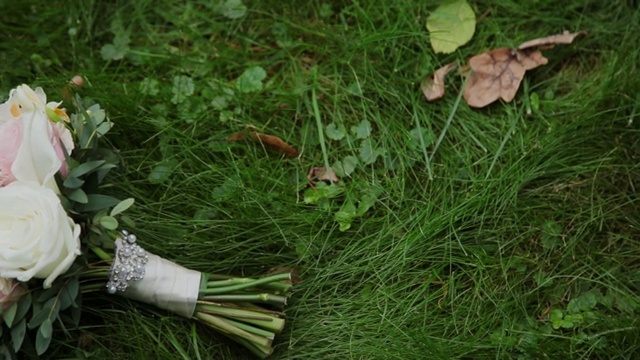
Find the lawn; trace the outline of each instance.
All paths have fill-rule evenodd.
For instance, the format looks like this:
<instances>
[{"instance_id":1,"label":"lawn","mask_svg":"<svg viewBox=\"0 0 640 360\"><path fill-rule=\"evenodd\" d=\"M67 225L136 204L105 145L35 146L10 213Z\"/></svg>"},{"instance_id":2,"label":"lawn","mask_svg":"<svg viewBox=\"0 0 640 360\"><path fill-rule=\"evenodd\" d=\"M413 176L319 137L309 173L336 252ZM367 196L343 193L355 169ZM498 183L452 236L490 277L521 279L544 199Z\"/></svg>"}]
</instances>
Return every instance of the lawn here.
<instances>
[{"instance_id":1,"label":"lawn","mask_svg":"<svg viewBox=\"0 0 640 360\"><path fill-rule=\"evenodd\" d=\"M61 97L61 90L76 73L86 78L81 94L100 103L115 124L110 139L124 160L111 179L113 195L138 199L129 213L141 243L150 251L201 271L258 277L276 267L295 268L299 275L287 312L287 326L277 340L273 359L545 359L631 359L640 356L640 103L640 6L636 0L592 1L470 1L479 21L472 41L450 55L434 54L425 22L439 1L243 1L246 9L221 5L225 1L3 1L0 25L0 95L4 101L10 89L22 83L44 87L52 100ZM107 359L248 359L250 354L222 336L173 315L118 298L90 294L82 300L87 308L79 329L55 330L50 358ZM474 110L459 98L463 76L452 72L444 98L427 103L419 83L442 65L500 47L514 47L526 40L567 31L589 31L573 43L544 51L550 63L528 72L514 100ZM245 135L252 131L277 136L298 150L299 157L288 156ZM309 184L307 174L312 167L336 168L339 182ZM245 134L242 141L228 141L233 134Z\"/></svg>"}]
</instances>

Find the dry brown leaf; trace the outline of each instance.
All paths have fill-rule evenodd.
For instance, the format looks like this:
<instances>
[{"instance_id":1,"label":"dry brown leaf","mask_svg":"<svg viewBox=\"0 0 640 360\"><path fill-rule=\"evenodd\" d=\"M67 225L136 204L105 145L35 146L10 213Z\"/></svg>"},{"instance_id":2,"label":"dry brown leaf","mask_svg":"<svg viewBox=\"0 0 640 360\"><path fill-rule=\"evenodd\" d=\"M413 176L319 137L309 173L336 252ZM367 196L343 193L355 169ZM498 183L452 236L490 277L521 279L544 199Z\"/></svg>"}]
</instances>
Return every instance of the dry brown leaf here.
<instances>
[{"instance_id":1,"label":"dry brown leaf","mask_svg":"<svg viewBox=\"0 0 640 360\"><path fill-rule=\"evenodd\" d=\"M500 48L473 57L468 61L472 72L464 90L464 98L471 107L481 108L501 98L508 102L514 98L526 71L548 63L548 60L538 51L520 51L508 48Z\"/></svg>"},{"instance_id":2,"label":"dry brown leaf","mask_svg":"<svg viewBox=\"0 0 640 360\"><path fill-rule=\"evenodd\" d=\"M550 48L558 44L568 44L572 43L575 38L580 35L586 35L587 31L582 31L571 33L568 31L564 31L563 33L549 36L547 37L530 40L523 43L518 46L518 50L523 50L530 49L535 47Z\"/></svg>"},{"instance_id":3,"label":"dry brown leaf","mask_svg":"<svg viewBox=\"0 0 640 360\"><path fill-rule=\"evenodd\" d=\"M328 168L328 172L326 167L314 167L310 169L307 175L307 179L311 182L327 181L334 183L339 181L339 177L335 173L335 172L332 168Z\"/></svg>"},{"instance_id":4,"label":"dry brown leaf","mask_svg":"<svg viewBox=\"0 0 640 360\"><path fill-rule=\"evenodd\" d=\"M244 133L235 133L233 134L228 136L227 139L229 141L240 141L245 139L246 137Z\"/></svg>"},{"instance_id":5,"label":"dry brown leaf","mask_svg":"<svg viewBox=\"0 0 640 360\"><path fill-rule=\"evenodd\" d=\"M266 134L253 131L249 131L248 136L254 139L267 146L280 151L284 153L285 155L293 157L298 157L299 155L298 151L294 147L290 145L280 138L276 136ZM236 133L227 137L227 141L240 141L245 139L246 135L243 133Z\"/></svg>"},{"instance_id":6,"label":"dry brown leaf","mask_svg":"<svg viewBox=\"0 0 640 360\"><path fill-rule=\"evenodd\" d=\"M457 62L453 62L444 66L439 69L430 77L426 79L421 84L421 89L427 100L430 101L436 100L440 98L444 95L445 91L445 78L447 74L455 68Z\"/></svg>"},{"instance_id":7,"label":"dry brown leaf","mask_svg":"<svg viewBox=\"0 0 640 360\"><path fill-rule=\"evenodd\" d=\"M292 146L287 143L280 138L276 136L270 135L265 134L254 131L250 131L248 135L264 144L282 152L287 155L293 157L298 157L299 155L298 151Z\"/></svg>"}]
</instances>

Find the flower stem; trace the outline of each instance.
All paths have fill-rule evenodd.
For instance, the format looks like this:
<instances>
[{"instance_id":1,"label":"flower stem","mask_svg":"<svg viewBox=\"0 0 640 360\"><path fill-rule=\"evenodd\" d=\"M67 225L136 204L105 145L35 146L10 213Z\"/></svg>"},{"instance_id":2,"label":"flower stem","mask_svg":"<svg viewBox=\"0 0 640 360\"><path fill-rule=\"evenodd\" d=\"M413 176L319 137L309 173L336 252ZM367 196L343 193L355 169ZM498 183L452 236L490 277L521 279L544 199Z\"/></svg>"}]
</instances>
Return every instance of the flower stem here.
<instances>
[{"instance_id":1,"label":"flower stem","mask_svg":"<svg viewBox=\"0 0 640 360\"><path fill-rule=\"evenodd\" d=\"M284 328L285 320L276 316L245 309L225 307L218 304L199 301L196 308L196 312L218 315L233 319L240 320L246 323L250 323L267 330L278 333Z\"/></svg>"},{"instance_id":2,"label":"flower stem","mask_svg":"<svg viewBox=\"0 0 640 360\"><path fill-rule=\"evenodd\" d=\"M224 280L225 281L235 281L232 285L224 286L220 286L220 282L216 281L209 281L207 284L207 288L203 290L203 295L212 295L228 293L262 285L273 283L284 280L291 280L291 274L287 273L285 274L278 274L259 279L253 279L247 278ZM285 285L290 285L286 287L287 290L292 286L289 284L282 284Z\"/></svg>"},{"instance_id":3,"label":"flower stem","mask_svg":"<svg viewBox=\"0 0 640 360\"><path fill-rule=\"evenodd\" d=\"M216 302L230 302L234 303L243 302L254 302L270 304L276 306L280 307L284 307L287 302L287 298L283 296L266 293L262 293L260 294L249 294L227 295L208 295L201 298L201 300Z\"/></svg>"},{"instance_id":4,"label":"flower stem","mask_svg":"<svg viewBox=\"0 0 640 360\"><path fill-rule=\"evenodd\" d=\"M200 312L196 312L194 317L202 321L221 332L246 346L257 355L263 358L267 356L272 352L271 347L271 340L261 336L256 335L241 329L233 325L221 318L213 315Z\"/></svg>"}]
</instances>

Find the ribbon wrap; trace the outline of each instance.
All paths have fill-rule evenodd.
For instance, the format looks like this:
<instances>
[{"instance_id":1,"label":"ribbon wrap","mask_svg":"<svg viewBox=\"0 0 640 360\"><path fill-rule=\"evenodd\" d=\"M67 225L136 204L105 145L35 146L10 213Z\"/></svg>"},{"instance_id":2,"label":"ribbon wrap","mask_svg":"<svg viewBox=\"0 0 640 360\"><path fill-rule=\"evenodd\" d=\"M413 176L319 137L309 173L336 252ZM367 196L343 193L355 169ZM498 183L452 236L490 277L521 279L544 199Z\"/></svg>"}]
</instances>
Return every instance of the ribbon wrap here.
<instances>
[{"instance_id":1,"label":"ribbon wrap","mask_svg":"<svg viewBox=\"0 0 640 360\"><path fill-rule=\"evenodd\" d=\"M187 318L191 318L194 313L200 289L201 273L196 271L185 268L151 253L148 253L148 261L145 267L145 276L140 280L131 282L126 290L118 293L123 296L128 298L156 306L159 308L170 311Z\"/></svg>"}]
</instances>

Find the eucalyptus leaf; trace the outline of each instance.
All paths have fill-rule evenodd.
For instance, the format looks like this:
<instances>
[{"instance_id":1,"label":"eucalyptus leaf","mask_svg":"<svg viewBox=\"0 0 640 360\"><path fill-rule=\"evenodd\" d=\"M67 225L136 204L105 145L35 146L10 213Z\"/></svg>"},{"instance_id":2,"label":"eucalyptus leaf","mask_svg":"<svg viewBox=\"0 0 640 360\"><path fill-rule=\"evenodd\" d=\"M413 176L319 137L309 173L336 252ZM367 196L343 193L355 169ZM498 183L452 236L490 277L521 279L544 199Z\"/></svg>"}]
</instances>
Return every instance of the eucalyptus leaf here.
<instances>
[{"instance_id":1,"label":"eucalyptus leaf","mask_svg":"<svg viewBox=\"0 0 640 360\"><path fill-rule=\"evenodd\" d=\"M89 200L88 197L85 192L81 189L77 189L67 194L67 198L68 198L78 203L83 204L87 204Z\"/></svg>"},{"instance_id":2,"label":"eucalyptus leaf","mask_svg":"<svg viewBox=\"0 0 640 360\"><path fill-rule=\"evenodd\" d=\"M100 210L110 208L118 204L121 201L113 197L107 195L97 194L91 194L87 195L88 202L79 207L79 211L84 212L91 212Z\"/></svg>"},{"instance_id":3,"label":"eucalyptus leaf","mask_svg":"<svg viewBox=\"0 0 640 360\"><path fill-rule=\"evenodd\" d=\"M32 306L32 297L31 293L27 293L22 296L18 302L18 308L14 321L19 321L23 319L31 308Z\"/></svg>"},{"instance_id":4,"label":"eucalyptus leaf","mask_svg":"<svg viewBox=\"0 0 640 360\"><path fill-rule=\"evenodd\" d=\"M26 319L23 319L20 321L11 328L11 338L13 345L13 349L16 353L20 350L26 334Z\"/></svg>"},{"instance_id":5,"label":"eucalyptus leaf","mask_svg":"<svg viewBox=\"0 0 640 360\"><path fill-rule=\"evenodd\" d=\"M125 211L131 207L134 204L135 200L134 198L128 198L124 200L123 200L115 206L112 210L110 214L110 216L115 216Z\"/></svg>"},{"instance_id":6,"label":"eucalyptus leaf","mask_svg":"<svg viewBox=\"0 0 640 360\"><path fill-rule=\"evenodd\" d=\"M60 301L60 310L64 310L70 307L74 302L78 294L79 290L79 283L77 277L75 277L70 279L70 280L61 290L59 295Z\"/></svg>"},{"instance_id":7,"label":"eucalyptus leaf","mask_svg":"<svg viewBox=\"0 0 640 360\"><path fill-rule=\"evenodd\" d=\"M68 189L77 189L81 187L85 182L85 181L76 177L69 176L63 181L63 186Z\"/></svg>"},{"instance_id":8,"label":"eucalyptus leaf","mask_svg":"<svg viewBox=\"0 0 640 360\"><path fill-rule=\"evenodd\" d=\"M8 327L11 327L14 321L18 308L18 302L14 303L6 309L5 308L2 312L2 318Z\"/></svg>"},{"instance_id":9,"label":"eucalyptus leaf","mask_svg":"<svg viewBox=\"0 0 640 360\"><path fill-rule=\"evenodd\" d=\"M49 339L52 335L53 329L52 323L50 319L46 319L41 325L39 329L39 330L45 338L49 337Z\"/></svg>"},{"instance_id":10,"label":"eucalyptus leaf","mask_svg":"<svg viewBox=\"0 0 640 360\"><path fill-rule=\"evenodd\" d=\"M100 220L100 225L106 229L109 230L116 230L118 227L118 223L117 219L111 216L103 216Z\"/></svg>"},{"instance_id":11,"label":"eucalyptus leaf","mask_svg":"<svg viewBox=\"0 0 640 360\"><path fill-rule=\"evenodd\" d=\"M42 325L37 333L36 338L35 344L37 355L41 355L45 353L49 346L52 338L52 324L48 318Z\"/></svg>"}]
</instances>

